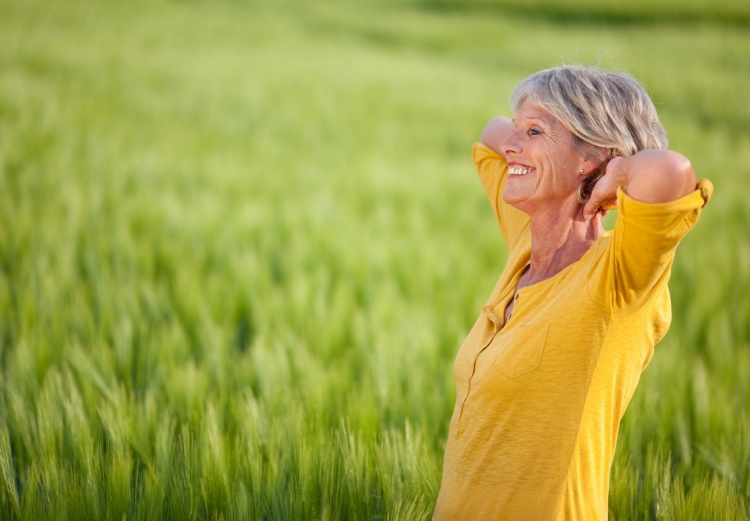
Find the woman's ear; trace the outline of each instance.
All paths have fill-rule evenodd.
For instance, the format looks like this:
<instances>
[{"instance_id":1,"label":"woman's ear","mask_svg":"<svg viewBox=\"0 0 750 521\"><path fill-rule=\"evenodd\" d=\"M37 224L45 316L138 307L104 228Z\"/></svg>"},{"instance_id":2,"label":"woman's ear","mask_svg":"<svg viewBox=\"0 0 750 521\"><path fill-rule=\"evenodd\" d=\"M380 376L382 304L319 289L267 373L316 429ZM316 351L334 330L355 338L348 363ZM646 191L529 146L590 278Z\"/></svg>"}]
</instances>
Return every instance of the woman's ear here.
<instances>
[{"instance_id":1,"label":"woman's ear","mask_svg":"<svg viewBox=\"0 0 750 521\"><path fill-rule=\"evenodd\" d=\"M582 162L578 172L583 177L588 177L594 173L603 164L613 157L614 149L601 147L581 141L579 147Z\"/></svg>"}]
</instances>

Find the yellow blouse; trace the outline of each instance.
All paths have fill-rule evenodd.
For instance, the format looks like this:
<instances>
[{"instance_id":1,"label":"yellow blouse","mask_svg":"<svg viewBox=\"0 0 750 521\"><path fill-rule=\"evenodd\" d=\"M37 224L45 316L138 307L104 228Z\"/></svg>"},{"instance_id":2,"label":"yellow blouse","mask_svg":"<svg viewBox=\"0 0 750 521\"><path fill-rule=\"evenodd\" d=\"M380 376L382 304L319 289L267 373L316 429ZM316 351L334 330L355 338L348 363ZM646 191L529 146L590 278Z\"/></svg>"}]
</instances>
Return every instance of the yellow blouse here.
<instances>
[{"instance_id":1,"label":"yellow blouse","mask_svg":"<svg viewBox=\"0 0 750 521\"><path fill-rule=\"evenodd\" d=\"M614 229L600 237L580 259L551 278L519 290L509 324L504 325L504 312L530 259L531 246L528 216L501 201L508 167L503 157L479 142L473 147L473 157L483 186L491 202L509 250L508 261L490 297L458 353L454 365L457 399L450 425L440 492L433 519L441 521L472 520L607 520L609 475L620 421L657 342L665 335L671 320L671 304L667 285L676 247L683 236L693 227L712 192L711 182L702 179L695 191L673 202L654 204L639 202L618 189L619 213Z\"/></svg>"}]
</instances>

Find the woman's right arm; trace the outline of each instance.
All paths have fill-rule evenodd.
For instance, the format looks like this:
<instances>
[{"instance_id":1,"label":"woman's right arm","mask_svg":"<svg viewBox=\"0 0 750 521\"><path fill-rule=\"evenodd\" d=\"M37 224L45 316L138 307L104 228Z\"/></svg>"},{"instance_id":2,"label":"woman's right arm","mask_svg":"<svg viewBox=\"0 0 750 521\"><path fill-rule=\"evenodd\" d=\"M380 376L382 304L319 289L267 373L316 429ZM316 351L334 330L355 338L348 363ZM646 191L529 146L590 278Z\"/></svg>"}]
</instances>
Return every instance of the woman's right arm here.
<instances>
[{"instance_id":1,"label":"woman's right arm","mask_svg":"<svg viewBox=\"0 0 750 521\"><path fill-rule=\"evenodd\" d=\"M508 172L507 163L499 145L513 130L513 124L510 119L503 117L496 117L489 121L482 133L479 143L475 143L472 154L473 161L476 165L480 180L494 211L509 251L514 249L522 237L528 236L529 228L529 220L527 215L504 202L502 196L506 184Z\"/></svg>"}]
</instances>

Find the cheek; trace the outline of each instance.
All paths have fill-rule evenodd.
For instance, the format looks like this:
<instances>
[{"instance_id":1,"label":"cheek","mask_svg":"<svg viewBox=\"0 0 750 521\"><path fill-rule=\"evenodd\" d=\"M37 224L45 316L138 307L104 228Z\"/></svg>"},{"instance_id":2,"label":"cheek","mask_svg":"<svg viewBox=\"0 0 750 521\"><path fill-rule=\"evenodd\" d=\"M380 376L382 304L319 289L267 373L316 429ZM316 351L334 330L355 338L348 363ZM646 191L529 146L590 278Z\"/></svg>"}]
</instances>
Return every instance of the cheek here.
<instances>
[{"instance_id":1,"label":"cheek","mask_svg":"<svg viewBox=\"0 0 750 521\"><path fill-rule=\"evenodd\" d=\"M545 174L538 179L538 183L543 184L557 195L567 195L572 191L577 189L579 181L576 168L577 163L574 157L572 157L568 150L560 150L560 148L545 144L543 148L544 155L541 163Z\"/></svg>"},{"instance_id":2,"label":"cheek","mask_svg":"<svg viewBox=\"0 0 750 521\"><path fill-rule=\"evenodd\" d=\"M559 149L550 145L546 144L540 147L540 159L539 164L542 175L537 175L537 183L539 187L555 191L554 188L560 184L565 172L565 161L560 155Z\"/></svg>"}]
</instances>

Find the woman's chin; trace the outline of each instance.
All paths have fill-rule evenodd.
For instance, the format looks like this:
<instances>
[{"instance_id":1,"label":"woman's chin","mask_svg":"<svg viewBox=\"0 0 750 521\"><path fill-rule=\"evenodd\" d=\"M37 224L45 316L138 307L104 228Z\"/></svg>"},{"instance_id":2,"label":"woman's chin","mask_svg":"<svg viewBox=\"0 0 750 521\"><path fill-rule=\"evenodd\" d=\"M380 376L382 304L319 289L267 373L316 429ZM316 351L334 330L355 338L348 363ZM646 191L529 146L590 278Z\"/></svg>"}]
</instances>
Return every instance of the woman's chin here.
<instances>
[{"instance_id":1,"label":"woman's chin","mask_svg":"<svg viewBox=\"0 0 750 521\"><path fill-rule=\"evenodd\" d=\"M503 201L508 204L515 206L518 204L522 203L528 199L530 195L520 190L516 190L512 188L507 187L502 195Z\"/></svg>"}]
</instances>

